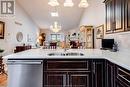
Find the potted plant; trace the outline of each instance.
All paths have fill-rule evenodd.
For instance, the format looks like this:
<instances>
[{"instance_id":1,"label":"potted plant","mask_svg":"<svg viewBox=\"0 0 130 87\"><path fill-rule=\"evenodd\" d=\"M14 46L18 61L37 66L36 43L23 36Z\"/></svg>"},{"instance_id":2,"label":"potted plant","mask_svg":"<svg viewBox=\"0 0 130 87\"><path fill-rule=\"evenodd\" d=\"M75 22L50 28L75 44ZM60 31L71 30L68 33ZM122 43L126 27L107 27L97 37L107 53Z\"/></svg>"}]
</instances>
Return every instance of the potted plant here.
<instances>
[{"instance_id":1,"label":"potted plant","mask_svg":"<svg viewBox=\"0 0 130 87\"><path fill-rule=\"evenodd\" d=\"M4 51L4 50L0 48L0 56L2 56L2 54Z\"/></svg>"}]
</instances>

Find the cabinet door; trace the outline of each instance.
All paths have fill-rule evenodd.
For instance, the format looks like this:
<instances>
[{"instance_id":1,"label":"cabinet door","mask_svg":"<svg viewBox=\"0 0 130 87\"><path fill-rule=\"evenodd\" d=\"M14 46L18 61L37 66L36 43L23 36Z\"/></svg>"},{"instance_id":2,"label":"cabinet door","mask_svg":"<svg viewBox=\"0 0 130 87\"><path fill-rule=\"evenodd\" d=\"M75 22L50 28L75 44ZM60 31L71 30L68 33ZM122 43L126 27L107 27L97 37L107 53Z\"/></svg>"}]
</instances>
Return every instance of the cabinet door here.
<instances>
[{"instance_id":1,"label":"cabinet door","mask_svg":"<svg viewBox=\"0 0 130 87\"><path fill-rule=\"evenodd\" d=\"M114 86L115 80L114 74L115 75L114 73L115 69L114 71L115 67L114 69L114 64L108 61L107 62L107 72L106 77L107 75L106 79L107 77L107 82L106 86L109 87L116 87Z\"/></svg>"},{"instance_id":2,"label":"cabinet door","mask_svg":"<svg viewBox=\"0 0 130 87\"><path fill-rule=\"evenodd\" d=\"M115 27L114 32L119 32L124 31L124 0L114 0L114 21L115 19L114 24Z\"/></svg>"},{"instance_id":3,"label":"cabinet door","mask_svg":"<svg viewBox=\"0 0 130 87\"><path fill-rule=\"evenodd\" d=\"M105 2L106 6L106 33L113 33L114 27L113 25L114 21L114 0L108 0Z\"/></svg>"},{"instance_id":4,"label":"cabinet door","mask_svg":"<svg viewBox=\"0 0 130 87\"><path fill-rule=\"evenodd\" d=\"M130 87L130 71L119 66L116 66L116 72L117 74L116 74L116 87ZM119 86L118 86L119 85ZM121 86L120 86L121 85Z\"/></svg>"},{"instance_id":5,"label":"cabinet door","mask_svg":"<svg viewBox=\"0 0 130 87\"><path fill-rule=\"evenodd\" d=\"M66 76L66 74L62 74L52 73L51 74L49 73L44 75L46 76L43 78L45 78L44 81L44 87L65 87L66 85L66 79L67 81Z\"/></svg>"},{"instance_id":6,"label":"cabinet door","mask_svg":"<svg viewBox=\"0 0 130 87\"><path fill-rule=\"evenodd\" d=\"M104 70L105 66L105 61L103 60L97 60L93 62L94 64L94 72L93 70L94 75L93 78L94 82L93 83L93 87L106 87L105 84L105 68Z\"/></svg>"},{"instance_id":7,"label":"cabinet door","mask_svg":"<svg viewBox=\"0 0 130 87\"><path fill-rule=\"evenodd\" d=\"M125 28L126 30L130 30L130 0L123 0L126 1L125 4Z\"/></svg>"},{"instance_id":8,"label":"cabinet door","mask_svg":"<svg viewBox=\"0 0 130 87\"><path fill-rule=\"evenodd\" d=\"M126 85L122 82L118 80L116 82L116 86L114 87L130 87Z\"/></svg>"},{"instance_id":9,"label":"cabinet door","mask_svg":"<svg viewBox=\"0 0 130 87\"><path fill-rule=\"evenodd\" d=\"M84 74L80 73L82 74L77 73L79 74L74 73L76 74L69 74L69 80L68 78L69 83L68 81L69 85L68 87L91 87L91 79L92 81L91 76L89 73Z\"/></svg>"}]
</instances>

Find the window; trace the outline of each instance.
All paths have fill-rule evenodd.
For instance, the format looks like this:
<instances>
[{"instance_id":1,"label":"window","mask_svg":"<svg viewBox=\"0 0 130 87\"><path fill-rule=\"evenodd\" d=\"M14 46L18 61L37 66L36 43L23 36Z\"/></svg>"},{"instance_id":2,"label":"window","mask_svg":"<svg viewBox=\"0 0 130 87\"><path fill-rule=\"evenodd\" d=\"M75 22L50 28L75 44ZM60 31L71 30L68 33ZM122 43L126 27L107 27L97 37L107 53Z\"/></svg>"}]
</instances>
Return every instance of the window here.
<instances>
[{"instance_id":1,"label":"window","mask_svg":"<svg viewBox=\"0 0 130 87\"><path fill-rule=\"evenodd\" d=\"M51 34L51 40L54 41L60 41L61 39L61 35L59 34Z\"/></svg>"}]
</instances>

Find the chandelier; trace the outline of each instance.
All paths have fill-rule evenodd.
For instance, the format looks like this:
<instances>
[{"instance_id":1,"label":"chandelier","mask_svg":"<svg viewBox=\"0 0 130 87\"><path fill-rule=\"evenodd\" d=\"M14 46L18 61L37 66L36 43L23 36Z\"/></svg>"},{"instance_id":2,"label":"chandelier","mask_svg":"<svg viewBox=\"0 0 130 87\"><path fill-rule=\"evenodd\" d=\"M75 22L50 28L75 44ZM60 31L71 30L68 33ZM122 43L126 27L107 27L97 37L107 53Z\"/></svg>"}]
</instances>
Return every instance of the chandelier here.
<instances>
[{"instance_id":1,"label":"chandelier","mask_svg":"<svg viewBox=\"0 0 130 87\"><path fill-rule=\"evenodd\" d=\"M88 0L81 0L80 4L79 2L79 7L81 8L85 8L89 6L89 5L87 1Z\"/></svg>"},{"instance_id":2,"label":"chandelier","mask_svg":"<svg viewBox=\"0 0 130 87\"><path fill-rule=\"evenodd\" d=\"M50 0L48 3L49 5L54 6L58 6L59 4L57 0Z\"/></svg>"},{"instance_id":3,"label":"chandelier","mask_svg":"<svg viewBox=\"0 0 130 87\"><path fill-rule=\"evenodd\" d=\"M54 22L54 25L51 25L50 28L53 32L57 33L61 30L61 26L58 25L58 22Z\"/></svg>"},{"instance_id":4,"label":"chandelier","mask_svg":"<svg viewBox=\"0 0 130 87\"><path fill-rule=\"evenodd\" d=\"M81 0L79 4L80 9L81 8L85 8L89 6L87 5L89 5L87 0ZM73 1L71 0L65 0L64 5L66 7L73 7L74 5ZM48 3L49 5L54 6L59 6L59 2L56 0L50 0Z\"/></svg>"},{"instance_id":5,"label":"chandelier","mask_svg":"<svg viewBox=\"0 0 130 87\"><path fill-rule=\"evenodd\" d=\"M75 4L71 1L73 0L65 0L64 5L66 7L71 7Z\"/></svg>"}]
</instances>

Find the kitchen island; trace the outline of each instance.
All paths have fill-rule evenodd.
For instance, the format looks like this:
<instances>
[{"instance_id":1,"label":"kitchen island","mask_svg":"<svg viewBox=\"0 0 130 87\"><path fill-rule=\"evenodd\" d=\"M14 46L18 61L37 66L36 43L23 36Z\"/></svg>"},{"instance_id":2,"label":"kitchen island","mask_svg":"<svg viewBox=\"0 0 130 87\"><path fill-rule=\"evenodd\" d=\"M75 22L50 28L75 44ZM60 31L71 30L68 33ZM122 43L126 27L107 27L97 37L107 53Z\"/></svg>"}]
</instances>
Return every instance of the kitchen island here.
<instances>
[{"instance_id":1,"label":"kitchen island","mask_svg":"<svg viewBox=\"0 0 130 87\"><path fill-rule=\"evenodd\" d=\"M105 50L91 49L92 50L78 49L74 50L74 49L67 50L67 52L63 52L65 51L61 49L59 50L49 50L37 49L33 49L26 51L14 54L13 54L3 57L9 61L13 61L12 65L10 66L13 66L14 60L19 62L14 66L18 67L19 66L19 68L16 69L19 69L21 72L20 68L21 61L27 61L23 63L27 66L26 62L27 63L30 63L30 66L27 67L31 67L32 63L28 62L31 60L35 65L36 63L35 67L41 67L34 70L35 68L33 68L31 76L35 75L35 78L40 80L34 80L30 82L36 81L40 84L26 85L25 83L24 87L51 87L49 86L55 87L59 86L60 87L68 86L72 87L76 86L77 87L129 87L130 83L129 85L130 78L129 80L130 66L130 56L129 52L120 52L122 51L117 52L113 52ZM51 53L55 54L60 53L81 53L85 54L81 56L63 55L52 55L54 56L47 55ZM20 82L17 86L18 87L22 87L24 85L20 86L19 86ZM25 68L27 69L23 69L22 71L24 71L30 68ZM39 66L41 63L42 60L42 66ZM11 69L10 73L13 72ZM8 83L12 84L12 80L11 83L10 82ZM40 72L35 72L35 71L39 71ZM13 74L9 74L9 76L11 75ZM8 87L12 87L14 86L10 86ZM20 76L19 78L16 79L20 79Z\"/></svg>"}]
</instances>

